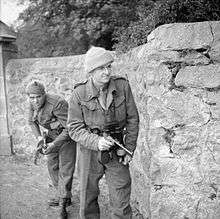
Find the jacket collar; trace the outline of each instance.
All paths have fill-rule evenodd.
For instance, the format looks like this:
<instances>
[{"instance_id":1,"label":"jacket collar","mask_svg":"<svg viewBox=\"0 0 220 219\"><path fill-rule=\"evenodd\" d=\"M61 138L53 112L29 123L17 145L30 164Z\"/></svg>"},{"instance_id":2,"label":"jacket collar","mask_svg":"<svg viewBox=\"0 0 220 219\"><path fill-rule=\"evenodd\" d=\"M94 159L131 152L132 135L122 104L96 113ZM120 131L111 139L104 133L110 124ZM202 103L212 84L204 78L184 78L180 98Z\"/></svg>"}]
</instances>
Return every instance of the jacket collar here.
<instances>
[{"instance_id":1,"label":"jacket collar","mask_svg":"<svg viewBox=\"0 0 220 219\"><path fill-rule=\"evenodd\" d=\"M99 96L99 91L94 85L92 78L89 78L87 83L86 86L87 96L88 94L87 99L88 101ZM115 82L113 78L110 78L109 84L108 87L108 92L110 93L117 92Z\"/></svg>"}]
</instances>

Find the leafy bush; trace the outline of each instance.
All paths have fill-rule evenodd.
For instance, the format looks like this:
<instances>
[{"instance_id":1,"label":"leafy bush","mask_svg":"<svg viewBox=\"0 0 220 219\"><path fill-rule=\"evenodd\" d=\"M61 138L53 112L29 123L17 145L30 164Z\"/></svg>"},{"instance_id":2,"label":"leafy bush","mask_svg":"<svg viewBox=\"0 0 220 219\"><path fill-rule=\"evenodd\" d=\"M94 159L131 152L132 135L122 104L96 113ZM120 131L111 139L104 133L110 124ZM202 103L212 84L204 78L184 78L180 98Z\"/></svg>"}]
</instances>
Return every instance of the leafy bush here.
<instances>
[{"instance_id":1,"label":"leafy bush","mask_svg":"<svg viewBox=\"0 0 220 219\"><path fill-rule=\"evenodd\" d=\"M131 24L126 28L122 27L117 30L114 34L114 38L117 43L114 46L114 48L120 51L124 52L132 48L140 45L147 42L147 35L158 26L168 23L184 23L205 21L209 21L220 20L220 4L219 0L167 0L149 1L143 0L139 2L140 6L138 7L136 12L139 16L138 21L129 23Z\"/></svg>"},{"instance_id":2,"label":"leafy bush","mask_svg":"<svg viewBox=\"0 0 220 219\"><path fill-rule=\"evenodd\" d=\"M80 54L86 52L90 45L102 46L108 49L112 49L114 43L113 34L117 27L127 27L131 21L135 21L137 18L135 11L135 5L137 4L135 0L64 0L50 0L46 1L38 0L30 0L30 6L20 15L19 19L23 22L19 29L18 46L21 57L40 57L47 56L70 55Z\"/></svg>"},{"instance_id":3,"label":"leafy bush","mask_svg":"<svg viewBox=\"0 0 220 219\"><path fill-rule=\"evenodd\" d=\"M23 23L18 29L18 46L20 57L34 57L57 56L72 55L85 53L91 45L101 46L107 49L114 49L124 52L132 48L140 45L146 43L148 34L158 26L166 23L183 22L194 22L220 20L220 5L219 0L55 0L29 0L29 7L20 15L20 19Z\"/></svg>"}]
</instances>

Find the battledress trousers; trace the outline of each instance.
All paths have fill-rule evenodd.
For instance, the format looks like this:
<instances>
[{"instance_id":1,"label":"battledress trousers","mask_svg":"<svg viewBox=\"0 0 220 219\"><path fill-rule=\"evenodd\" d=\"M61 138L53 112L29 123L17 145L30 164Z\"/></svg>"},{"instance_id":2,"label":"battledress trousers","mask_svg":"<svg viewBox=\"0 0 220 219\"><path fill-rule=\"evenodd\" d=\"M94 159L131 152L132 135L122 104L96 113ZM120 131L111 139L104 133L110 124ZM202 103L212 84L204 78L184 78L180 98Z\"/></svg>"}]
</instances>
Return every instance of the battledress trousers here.
<instances>
[{"instance_id":1,"label":"battledress trousers","mask_svg":"<svg viewBox=\"0 0 220 219\"><path fill-rule=\"evenodd\" d=\"M102 102L100 98L99 91L95 88L91 79L76 86L70 101L68 123L67 121L70 137L80 144L79 154L81 171L80 176L81 191L80 198L80 215L81 219L100 219L100 211L98 203L99 188L98 185L99 181L104 174L108 185L110 198L110 219L130 219L132 215L130 204L131 180L128 164L126 166L119 162L115 152L109 163L103 164L98 161L98 143L99 135L92 133L87 129L97 128L101 130L107 123L116 122L122 129L126 128L126 132L125 145L129 150L134 151L136 146L136 142L138 134L138 129L139 119L137 110L129 84L126 79L119 77L112 77L109 83L106 100L106 105L102 107Z\"/></svg>"},{"instance_id":2,"label":"battledress trousers","mask_svg":"<svg viewBox=\"0 0 220 219\"><path fill-rule=\"evenodd\" d=\"M54 150L49 154L47 156L47 164L48 170L52 183L58 194L58 198L71 198L71 190L72 186L73 174L75 169L76 153L76 143L69 137L68 132L66 127L68 107L68 103L62 98L56 95L46 94L45 104L37 111L30 106L29 114L29 118L28 120L32 130L36 137L41 136L40 127L41 126L48 131L47 138L47 142L53 142L55 146Z\"/></svg>"}]
</instances>

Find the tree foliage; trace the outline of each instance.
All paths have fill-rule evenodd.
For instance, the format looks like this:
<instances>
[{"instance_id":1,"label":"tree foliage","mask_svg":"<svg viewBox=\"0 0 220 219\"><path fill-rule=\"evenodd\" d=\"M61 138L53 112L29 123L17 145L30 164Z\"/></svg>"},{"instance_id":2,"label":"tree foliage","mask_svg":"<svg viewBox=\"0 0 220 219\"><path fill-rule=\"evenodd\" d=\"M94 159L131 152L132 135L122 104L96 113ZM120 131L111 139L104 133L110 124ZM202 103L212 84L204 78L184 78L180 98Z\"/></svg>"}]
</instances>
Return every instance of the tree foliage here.
<instances>
[{"instance_id":1,"label":"tree foliage","mask_svg":"<svg viewBox=\"0 0 220 219\"><path fill-rule=\"evenodd\" d=\"M57 56L81 54L86 52L91 45L102 46L108 49L116 49L122 51L126 51L131 48L147 42L147 35L158 26L166 23L181 22L195 22L211 20L220 20L220 7L219 0L29 0L29 7L21 14L19 18L22 22L22 26L19 27L18 46L21 57L34 57Z\"/></svg>"},{"instance_id":2,"label":"tree foliage","mask_svg":"<svg viewBox=\"0 0 220 219\"><path fill-rule=\"evenodd\" d=\"M30 0L30 6L20 15L19 19L23 21L23 25L19 29L19 36L18 43L20 55L27 58L30 54L36 56L44 56L71 55L83 53L87 51L90 45L102 46L108 49L112 49L114 42L113 35L116 27L125 26L125 27L129 25L131 21L135 21L137 18L134 12L136 3L135 0L72 0ZM45 48L46 51L41 52L41 48ZM26 51L27 49L31 51Z\"/></svg>"},{"instance_id":3,"label":"tree foliage","mask_svg":"<svg viewBox=\"0 0 220 219\"><path fill-rule=\"evenodd\" d=\"M129 49L147 42L147 35L154 29L159 26L163 24L170 23L185 23L194 22L209 21L220 20L220 0L161 0L151 1L141 0L139 3L140 6L137 8L139 12L138 15L139 16L137 21L131 21L130 25L126 28L122 28L118 29L115 33L114 38L117 43L113 47L121 51L125 51L129 50Z\"/></svg>"}]
</instances>

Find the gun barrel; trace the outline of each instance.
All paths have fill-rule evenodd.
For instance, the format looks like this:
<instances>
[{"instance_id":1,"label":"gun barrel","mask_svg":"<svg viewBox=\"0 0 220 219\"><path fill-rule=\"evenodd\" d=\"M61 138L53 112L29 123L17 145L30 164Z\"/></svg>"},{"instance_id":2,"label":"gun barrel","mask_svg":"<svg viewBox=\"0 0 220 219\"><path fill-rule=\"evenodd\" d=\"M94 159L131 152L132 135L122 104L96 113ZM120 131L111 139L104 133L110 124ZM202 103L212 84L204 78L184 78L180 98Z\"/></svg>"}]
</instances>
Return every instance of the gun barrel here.
<instances>
[{"instance_id":1,"label":"gun barrel","mask_svg":"<svg viewBox=\"0 0 220 219\"><path fill-rule=\"evenodd\" d=\"M114 139L110 136L108 136L109 140L110 140L116 144L124 150L129 154L132 156L133 154L134 153L130 151L126 148L120 143L116 140Z\"/></svg>"}]
</instances>

